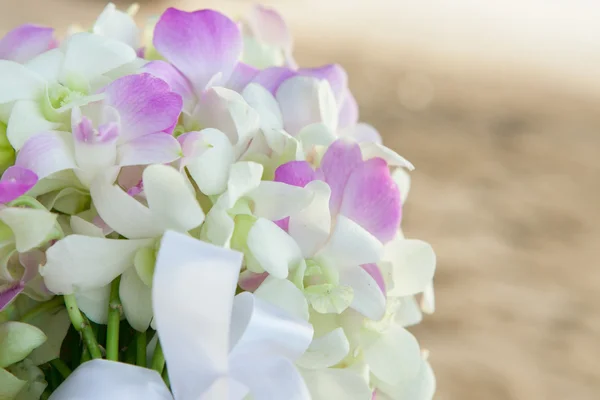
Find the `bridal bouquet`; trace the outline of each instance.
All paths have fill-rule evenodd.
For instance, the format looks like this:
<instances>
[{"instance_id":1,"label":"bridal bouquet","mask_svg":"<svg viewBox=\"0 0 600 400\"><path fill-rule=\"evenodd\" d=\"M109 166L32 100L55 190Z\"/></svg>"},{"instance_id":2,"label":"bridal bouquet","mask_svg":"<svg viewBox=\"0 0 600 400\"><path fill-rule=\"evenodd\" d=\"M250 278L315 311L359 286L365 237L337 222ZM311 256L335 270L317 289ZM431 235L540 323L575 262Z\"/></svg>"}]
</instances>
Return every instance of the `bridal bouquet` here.
<instances>
[{"instance_id":1,"label":"bridal bouquet","mask_svg":"<svg viewBox=\"0 0 600 400\"><path fill-rule=\"evenodd\" d=\"M436 384L426 355L408 328L434 308L432 282L437 259L429 243L404 237L400 229L402 206L409 189L410 162L382 144L376 129L358 121L358 110L343 68L336 64L307 68L297 66L292 54L292 38L282 18L273 10L257 6L238 23L213 10L186 12L171 8L140 30L133 21L134 8L122 13L110 3L91 28L74 28L59 42L52 29L29 24L17 27L0 40L0 394L0 399L110 399L115 400L286 399L429 400Z\"/></svg>"}]
</instances>

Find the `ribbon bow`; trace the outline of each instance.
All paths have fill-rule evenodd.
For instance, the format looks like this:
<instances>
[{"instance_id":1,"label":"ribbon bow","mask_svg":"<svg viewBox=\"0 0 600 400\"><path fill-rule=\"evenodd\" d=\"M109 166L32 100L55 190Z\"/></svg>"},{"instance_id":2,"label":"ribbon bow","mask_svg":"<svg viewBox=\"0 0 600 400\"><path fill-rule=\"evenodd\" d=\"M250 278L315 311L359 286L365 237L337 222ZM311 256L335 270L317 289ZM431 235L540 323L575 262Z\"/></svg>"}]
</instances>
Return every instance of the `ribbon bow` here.
<instances>
[{"instance_id":1,"label":"ribbon bow","mask_svg":"<svg viewBox=\"0 0 600 400\"><path fill-rule=\"evenodd\" d=\"M242 259L240 253L201 242L179 233L167 232L163 237L155 269L152 288L154 315L158 336L164 352L173 395L167 389L158 373L144 368L106 360L95 360L84 363L51 395L51 400L90 399L135 400L219 400L223 399L238 400L250 395L256 400L287 399L310 399L310 395L302 378L294 365L294 361L304 353L312 340L313 330L311 325L288 315L282 310L247 293L242 293L234 297Z\"/></svg>"}]
</instances>

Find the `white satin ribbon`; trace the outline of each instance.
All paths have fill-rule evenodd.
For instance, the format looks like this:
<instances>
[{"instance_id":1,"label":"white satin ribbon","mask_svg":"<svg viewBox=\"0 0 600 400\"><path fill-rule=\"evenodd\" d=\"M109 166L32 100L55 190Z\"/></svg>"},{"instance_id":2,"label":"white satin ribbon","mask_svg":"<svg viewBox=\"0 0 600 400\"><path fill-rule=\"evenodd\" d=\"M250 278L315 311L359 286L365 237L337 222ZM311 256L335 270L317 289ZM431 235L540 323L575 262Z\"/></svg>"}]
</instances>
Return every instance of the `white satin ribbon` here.
<instances>
[{"instance_id":1,"label":"white satin ribbon","mask_svg":"<svg viewBox=\"0 0 600 400\"><path fill-rule=\"evenodd\" d=\"M180 233L168 232L163 237L153 278L153 303L155 323L167 364L173 397L169 393L158 374L147 369L104 360L89 361L77 369L50 398L54 400L99 399L124 400L163 400L172 398L179 400L240 400L249 395L255 400L273 400L284 399L299 400L310 399L310 394L294 363L307 349L313 337L313 327L306 322L292 317L280 309L245 292L234 297L242 259L240 253L201 242Z\"/></svg>"}]
</instances>

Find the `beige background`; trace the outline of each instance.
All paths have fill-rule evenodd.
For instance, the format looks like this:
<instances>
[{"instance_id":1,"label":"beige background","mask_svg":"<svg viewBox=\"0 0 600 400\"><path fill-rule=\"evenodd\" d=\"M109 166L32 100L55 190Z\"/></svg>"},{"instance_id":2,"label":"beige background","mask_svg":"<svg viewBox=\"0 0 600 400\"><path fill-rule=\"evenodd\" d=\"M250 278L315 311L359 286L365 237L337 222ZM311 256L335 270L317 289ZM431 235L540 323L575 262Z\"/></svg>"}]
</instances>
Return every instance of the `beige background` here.
<instances>
[{"instance_id":1,"label":"beige background","mask_svg":"<svg viewBox=\"0 0 600 400\"><path fill-rule=\"evenodd\" d=\"M385 136L385 141L417 165L403 223L408 235L429 240L437 250L439 261L436 282L439 310L415 330L424 347L429 348L439 382L439 400L527 400L600 399L600 249L600 111L600 4L589 0L555 1L521 0L488 1L378 0L282 0L274 1L290 21L297 39L298 58L306 64L338 61L347 68L365 120L371 121ZM0 0L0 32L28 20L63 27L71 20L89 24L105 3L99 0ZM209 7L240 13L248 1L188 1L169 2L185 9ZM144 16L165 7L163 1L141 1Z\"/></svg>"}]
</instances>

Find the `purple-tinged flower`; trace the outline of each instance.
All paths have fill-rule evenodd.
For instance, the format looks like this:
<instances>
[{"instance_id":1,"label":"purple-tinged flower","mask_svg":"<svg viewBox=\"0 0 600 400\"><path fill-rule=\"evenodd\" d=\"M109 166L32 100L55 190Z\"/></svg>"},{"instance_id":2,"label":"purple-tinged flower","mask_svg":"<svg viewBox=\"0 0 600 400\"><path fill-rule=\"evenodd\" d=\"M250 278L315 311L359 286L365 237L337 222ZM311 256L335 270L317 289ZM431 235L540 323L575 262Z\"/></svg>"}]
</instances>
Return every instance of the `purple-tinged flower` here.
<instances>
[{"instance_id":1,"label":"purple-tinged flower","mask_svg":"<svg viewBox=\"0 0 600 400\"><path fill-rule=\"evenodd\" d=\"M309 182L320 179L324 180L329 186L331 190L329 206L332 217L343 215L360 225L383 243L393 239L400 225L402 211L400 193L396 184L390 174L388 165L382 158L374 158L364 161L360 148L357 143L339 139L330 146L323 157L319 171L314 171L307 161L293 161L282 165L275 171L275 181L303 187ZM284 227L287 222L283 221L279 223Z\"/></svg>"},{"instance_id":2,"label":"purple-tinged flower","mask_svg":"<svg viewBox=\"0 0 600 400\"><path fill-rule=\"evenodd\" d=\"M27 62L42 53L56 47L57 43L54 37L54 29L30 24L24 24L8 32L0 41L0 59L14 61L22 64Z\"/></svg>"},{"instance_id":3,"label":"purple-tinged flower","mask_svg":"<svg viewBox=\"0 0 600 400\"><path fill-rule=\"evenodd\" d=\"M0 179L0 204L7 203L19 197L24 194L29 190L37 183L38 179L37 175L30 170L17 166L12 166L6 170Z\"/></svg>"},{"instance_id":4,"label":"purple-tinged flower","mask_svg":"<svg viewBox=\"0 0 600 400\"><path fill-rule=\"evenodd\" d=\"M35 135L27 141L17 156L16 165L31 169L42 179L54 173L67 169L73 169L84 185L89 185L94 177L115 165L120 167L136 165L162 164L171 162L179 158L181 151L178 141L170 134L177 121L182 107L181 97L170 89L167 83L146 73L119 78L104 89L105 100L72 110L72 134L65 132L48 132Z\"/></svg>"}]
</instances>

